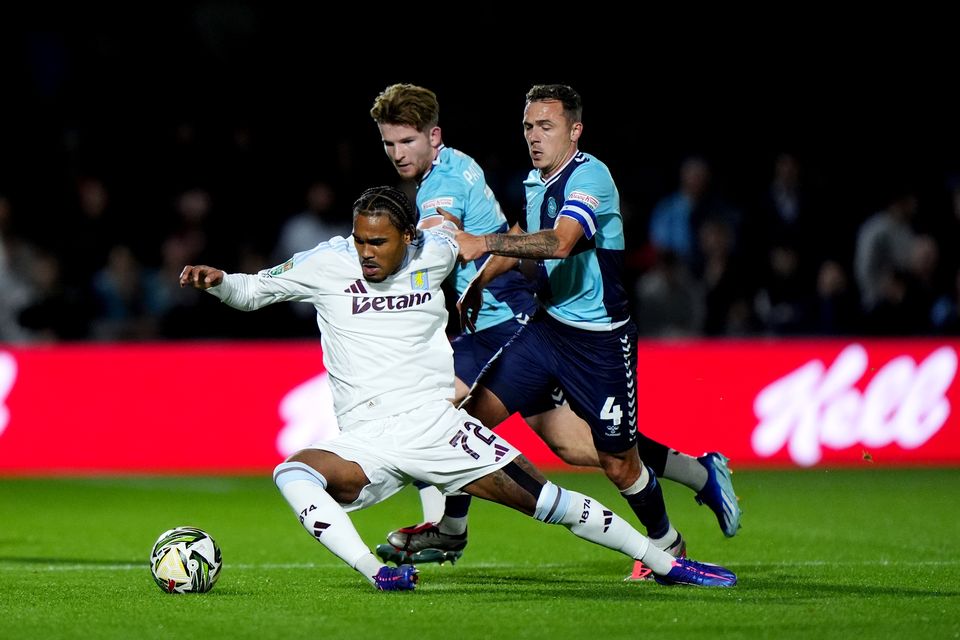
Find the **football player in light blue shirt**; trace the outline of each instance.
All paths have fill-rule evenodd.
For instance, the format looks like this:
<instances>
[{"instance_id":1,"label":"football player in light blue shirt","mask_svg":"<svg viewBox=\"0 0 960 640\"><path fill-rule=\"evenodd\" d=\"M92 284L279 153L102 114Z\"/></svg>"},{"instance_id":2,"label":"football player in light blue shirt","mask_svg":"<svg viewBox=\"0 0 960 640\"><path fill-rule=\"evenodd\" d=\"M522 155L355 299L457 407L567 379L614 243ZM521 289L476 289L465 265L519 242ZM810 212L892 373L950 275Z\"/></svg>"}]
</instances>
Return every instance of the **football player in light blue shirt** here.
<instances>
[{"instance_id":1,"label":"football player in light blue shirt","mask_svg":"<svg viewBox=\"0 0 960 640\"><path fill-rule=\"evenodd\" d=\"M454 221L470 236L505 233L508 229L504 215L478 164L468 155L443 145L439 123L439 106L433 91L407 83L388 86L377 98L370 113L379 128L385 152L402 178L418 181L417 206L422 226L445 217ZM630 324L624 292L618 278L608 285L610 295L596 296L609 271L599 263L623 253L623 235L616 189L605 167L597 161L576 176L569 205L550 194L544 210L555 217L561 210L565 219L579 216L589 234L584 243L601 247L602 251L588 250L561 267L561 260L541 270L548 302L547 311L574 323L592 323L604 317L612 328ZM539 309L528 280L511 268L498 269L497 278L486 278L475 305L472 329L454 339L457 397L461 400L486 364ZM569 464L601 466L588 425L571 411L556 383L548 392L531 394L519 409L526 421ZM425 502L426 524L392 532L387 539L406 553L437 549L412 558L419 562L457 559L466 543L466 503L450 499L440 529L432 524L440 515ZM662 475L669 461L672 473L665 474L702 493L712 472L702 460L674 451L635 432L633 438ZM456 293L465 292L488 258L481 251L455 270ZM603 232L597 240L595 213L591 198L604 198L604 205L599 210ZM558 297L565 302L560 306L550 302ZM585 269L590 277L577 279ZM497 425L503 418L487 424Z\"/></svg>"},{"instance_id":2,"label":"football player in light blue shirt","mask_svg":"<svg viewBox=\"0 0 960 640\"><path fill-rule=\"evenodd\" d=\"M479 295L485 285L522 259L538 261L538 293L544 312L530 321L485 369L473 391L469 410L487 424L497 424L515 411L523 412L528 403L560 385L572 410L589 424L603 470L625 497L657 546L679 553L683 547L682 538L669 522L655 472L641 461L638 446L636 379L637 357L637 332L628 312L628 301L621 277L625 244L618 191L608 168L595 157L577 148L583 130L580 94L565 85L536 85L528 92L523 125L533 168L524 183L527 210L512 233L478 234L459 233L462 259L472 259L493 254L483 272L463 296L461 310L465 325L475 323ZM708 453L700 461L706 479L696 498L713 504L724 534L736 534L740 513L723 456Z\"/></svg>"}]
</instances>

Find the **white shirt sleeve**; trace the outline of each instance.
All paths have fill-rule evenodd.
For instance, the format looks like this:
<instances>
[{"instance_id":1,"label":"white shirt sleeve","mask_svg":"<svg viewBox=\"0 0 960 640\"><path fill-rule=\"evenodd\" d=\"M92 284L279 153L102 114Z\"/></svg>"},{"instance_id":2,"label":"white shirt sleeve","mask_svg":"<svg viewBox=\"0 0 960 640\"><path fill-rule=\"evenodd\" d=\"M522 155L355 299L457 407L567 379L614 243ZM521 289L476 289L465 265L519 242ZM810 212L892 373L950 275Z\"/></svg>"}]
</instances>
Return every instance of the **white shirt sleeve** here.
<instances>
[{"instance_id":1,"label":"white shirt sleeve","mask_svg":"<svg viewBox=\"0 0 960 640\"><path fill-rule=\"evenodd\" d=\"M206 291L233 308L246 311L256 310L274 303L288 301L302 301L315 302L324 289L324 252L316 249L308 252L298 253L286 263L278 267L263 270L255 274L227 274L221 284ZM317 249L326 246L322 244Z\"/></svg>"},{"instance_id":2,"label":"white shirt sleeve","mask_svg":"<svg viewBox=\"0 0 960 640\"><path fill-rule=\"evenodd\" d=\"M311 300L315 293L300 283L276 277L266 276L261 273L256 275L246 274L227 274L220 285L206 290L226 304L236 309L247 311L256 310L277 302Z\"/></svg>"},{"instance_id":3,"label":"white shirt sleeve","mask_svg":"<svg viewBox=\"0 0 960 640\"><path fill-rule=\"evenodd\" d=\"M440 244L447 246L452 252L455 259L459 254L459 246L456 240L456 235L459 230L454 223L445 219L442 223L423 230L424 233L430 233L440 240Z\"/></svg>"}]
</instances>

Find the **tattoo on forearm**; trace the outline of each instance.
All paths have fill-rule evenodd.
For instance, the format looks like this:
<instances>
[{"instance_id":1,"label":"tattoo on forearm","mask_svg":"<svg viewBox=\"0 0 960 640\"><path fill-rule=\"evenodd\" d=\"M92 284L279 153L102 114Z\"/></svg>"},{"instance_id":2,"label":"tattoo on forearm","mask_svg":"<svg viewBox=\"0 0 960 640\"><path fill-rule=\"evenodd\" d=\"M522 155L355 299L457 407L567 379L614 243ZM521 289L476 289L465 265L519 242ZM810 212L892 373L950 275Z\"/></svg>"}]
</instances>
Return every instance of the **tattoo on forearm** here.
<instances>
[{"instance_id":1,"label":"tattoo on forearm","mask_svg":"<svg viewBox=\"0 0 960 640\"><path fill-rule=\"evenodd\" d=\"M530 234L493 234L485 236L488 252L498 255L521 258L550 258L555 256L559 246L559 239L551 229Z\"/></svg>"}]
</instances>

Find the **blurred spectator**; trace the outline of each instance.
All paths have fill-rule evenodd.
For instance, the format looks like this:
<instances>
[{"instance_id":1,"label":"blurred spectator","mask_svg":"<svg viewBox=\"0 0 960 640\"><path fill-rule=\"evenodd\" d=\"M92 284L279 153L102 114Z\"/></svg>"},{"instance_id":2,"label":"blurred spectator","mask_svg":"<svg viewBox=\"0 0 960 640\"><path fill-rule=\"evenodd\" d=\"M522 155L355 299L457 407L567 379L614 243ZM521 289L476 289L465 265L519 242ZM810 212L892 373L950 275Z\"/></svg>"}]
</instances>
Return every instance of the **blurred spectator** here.
<instances>
[{"instance_id":1,"label":"blurred spectator","mask_svg":"<svg viewBox=\"0 0 960 640\"><path fill-rule=\"evenodd\" d=\"M717 191L712 188L712 169L704 158L694 155L681 163L678 190L657 202L651 215L649 227L649 243L655 252L672 251L696 274L703 270L705 257L701 249L700 235L701 227L708 219L723 223L727 228L730 252L738 252L741 217L740 212L723 200Z\"/></svg>"},{"instance_id":2,"label":"blurred spectator","mask_svg":"<svg viewBox=\"0 0 960 640\"><path fill-rule=\"evenodd\" d=\"M954 287L954 276L960 268L960 175L952 175L946 181L946 189L941 195L946 196L941 201L941 206L925 221L927 225L925 229L936 241L938 250L939 266L936 278L938 282L937 287L941 293L951 293Z\"/></svg>"},{"instance_id":3,"label":"blurred spectator","mask_svg":"<svg viewBox=\"0 0 960 640\"><path fill-rule=\"evenodd\" d=\"M62 277L68 285L81 288L85 295L95 273L105 265L110 249L121 239L122 225L112 210L111 196L104 181L99 177L91 175L80 175L74 182L74 200L66 212L67 218L59 229L59 233L50 236L52 247L60 258L62 269Z\"/></svg>"},{"instance_id":4,"label":"blurred spectator","mask_svg":"<svg viewBox=\"0 0 960 640\"><path fill-rule=\"evenodd\" d=\"M179 277L184 265L199 262L195 247L190 243L188 235L172 234L162 242L162 260L160 268L146 275L145 286L149 291L147 298L154 307L154 312L158 319L158 332L161 337L176 339L207 337L223 337L225 329L209 321L215 316L219 300L212 304L203 296L190 295L192 291L179 287Z\"/></svg>"},{"instance_id":5,"label":"blurred spectator","mask_svg":"<svg viewBox=\"0 0 960 640\"><path fill-rule=\"evenodd\" d=\"M960 336L960 268L954 272L950 289L942 294L935 302L931 314L935 332L941 335Z\"/></svg>"},{"instance_id":6,"label":"blurred spectator","mask_svg":"<svg viewBox=\"0 0 960 640\"><path fill-rule=\"evenodd\" d=\"M693 337L701 334L705 315L704 292L687 267L673 252L667 251L658 256L654 266L637 281L635 296L636 303L634 315L641 335L655 337Z\"/></svg>"},{"instance_id":7,"label":"blurred spectator","mask_svg":"<svg viewBox=\"0 0 960 640\"><path fill-rule=\"evenodd\" d=\"M147 291L146 298L151 304L151 310L157 320L157 329L159 336L169 338L190 336L193 329L189 324L198 318L191 318L188 310L196 308L198 304L197 296L189 295L193 292L179 287L179 277L183 266L190 263L192 249L181 237L174 235L164 239L161 248L161 263L159 268L147 272L144 277L144 287Z\"/></svg>"},{"instance_id":8,"label":"blurred spectator","mask_svg":"<svg viewBox=\"0 0 960 640\"><path fill-rule=\"evenodd\" d=\"M818 243L814 241L814 203L810 190L803 180L802 169L798 158L790 153L779 153L774 160L771 181L762 192L759 199L748 212L748 221L744 228L746 257L754 267L762 271L769 265L771 249L788 244L796 250L799 261L797 271L801 278L808 278L806 261L818 262Z\"/></svg>"},{"instance_id":9,"label":"blurred spectator","mask_svg":"<svg viewBox=\"0 0 960 640\"><path fill-rule=\"evenodd\" d=\"M770 247L768 254L768 262L760 272L760 285L754 300L754 310L761 330L774 335L790 335L804 332L806 328L806 306L811 295L812 283L808 283L801 269L801 254L797 247L785 238Z\"/></svg>"},{"instance_id":10,"label":"blurred spectator","mask_svg":"<svg viewBox=\"0 0 960 640\"><path fill-rule=\"evenodd\" d=\"M333 186L326 181L316 180L309 185L306 195L306 209L288 219L281 227L278 240L273 252L272 262L277 265L288 259L296 253L311 249L335 236L349 237L352 232L352 220L342 205L338 204ZM309 304L292 305L292 313L301 320L313 320L316 310ZM316 326L309 327L311 336L316 334ZM245 272L255 272L264 266L260 266ZM301 322L296 325L301 327L305 324Z\"/></svg>"},{"instance_id":11,"label":"blurred spectator","mask_svg":"<svg viewBox=\"0 0 960 640\"><path fill-rule=\"evenodd\" d=\"M939 260L936 242L929 235L914 235L910 243L905 268L899 267L885 273L880 280L880 296L875 305L867 312L865 329L868 334L884 336L903 336L932 333L934 326L934 306L938 296L935 281Z\"/></svg>"},{"instance_id":12,"label":"blurred spectator","mask_svg":"<svg viewBox=\"0 0 960 640\"><path fill-rule=\"evenodd\" d=\"M318 180L311 183L306 192L306 209L288 219L281 227L278 240L272 255L274 264L280 264L296 253L310 249L335 236L348 237L352 232L352 219L338 205L334 188L326 181Z\"/></svg>"},{"instance_id":13,"label":"blurred spectator","mask_svg":"<svg viewBox=\"0 0 960 640\"><path fill-rule=\"evenodd\" d=\"M29 304L22 309L19 315L19 324L33 334L35 340L46 342L54 342L89 338L89 326L92 313L89 300L76 289L65 283L62 277L61 263L54 254L44 251L38 251L32 263L31 270L32 286L34 294Z\"/></svg>"},{"instance_id":14,"label":"blurred spectator","mask_svg":"<svg viewBox=\"0 0 960 640\"><path fill-rule=\"evenodd\" d=\"M175 199L174 208L175 217L172 222L172 228L168 233L166 240L174 239L181 247L188 261L184 264L197 263L202 259L213 262L227 249L219 247L218 255L211 255L214 249L209 243L211 220L211 195L205 188L193 187L180 192ZM220 263L225 263L226 259L220 259Z\"/></svg>"},{"instance_id":15,"label":"blurred spectator","mask_svg":"<svg viewBox=\"0 0 960 640\"><path fill-rule=\"evenodd\" d=\"M860 302L856 291L851 285L848 273L838 261L828 258L820 264L816 280L816 290L808 316L808 329L813 335L838 336L854 334L860 330L861 322Z\"/></svg>"},{"instance_id":16,"label":"blurred spectator","mask_svg":"<svg viewBox=\"0 0 960 640\"><path fill-rule=\"evenodd\" d=\"M705 209L711 174L710 166L702 157L692 157L683 161L680 168L679 187L677 191L661 199L655 206L651 215L649 230L649 242L658 253L671 252L693 268L699 264L699 256L697 235L699 226L706 214Z\"/></svg>"},{"instance_id":17,"label":"blurred spectator","mask_svg":"<svg viewBox=\"0 0 960 640\"><path fill-rule=\"evenodd\" d=\"M787 153L782 153L775 159L773 177L766 193L768 218L770 227L778 231L796 229L801 221L805 196L801 189L801 175L799 162L794 155ZM777 236L782 238L782 233L777 232Z\"/></svg>"},{"instance_id":18,"label":"blurred spectator","mask_svg":"<svg viewBox=\"0 0 960 640\"><path fill-rule=\"evenodd\" d=\"M110 249L106 265L94 275L92 287L97 301L96 316L92 325L92 337L98 340L148 340L156 337L156 322L155 307L150 301L151 290L144 283L145 273L129 246L119 244Z\"/></svg>"},{"instance_id":19,"label":"blurred spectator","mask_svg":"<svg viewBox=\"0 0 960 640\"><path fill-rule=\"evenodd\" d=\"M19 322L19 314L32 301L33 291L30 282L30 269L34 259L34 248L19 235L15 226L13 206L9 198L0 193L0 342L20 343L28 341L32 336Z\"/></svg>"},{"instance_id":20,"label":"blurred spectator","mask_svg":"<svg viewBox=\"0 0 960 640\"><path fill-rule=\"evenodd\" d=\"M918 207L918 199L913 191L906 190L898 192L890 199L886 207L869 218L862 224L857 234L854 258L856 280L860 291L862 308L869 314L884 299L886 305L898 304L902 296L899 290L905 287L904 274L909 268L915 234L913 223Z\"/></svg>"},{"instance_id":21,"label":"blurred spectator","mask_svg":"<svg viewBox=\"0 0 960 640\"><path fill-rule=\"evenodd\" d=\"M873 307L865 314L864 331L867 335L884 336L905 336L928 332L930 328L929 318L931 310L923 306L917 298L917 291L912 285L910 274L901 268L886 272L881 278L878 290L878 298Z\"/></svg>"},{"instance_id":22,"label":"blurred spectator","mask_svg":"<svg viewBox=\"0 0 960 640\"><path fill-rule=\"evenodd\" d=\"M912 243L908 271L910 285L914 292L913 298L919 309L925 312L925 320L932 320L930 314L935 300L941 295L940 266L940 251L936 240L928 234L918 234Z\"/></svg>"},{"instance_id":23,"label":"blurred spectator","mask_svg":"<svg viewBox=\"0 0 960 640\"><path fill-rule=\"evenodd\" d=\"M749 279L742 263L733 251L733 231L726 219L710 218L703 222L699 231L700 246L703 256L703 281L706 292L706 314L704 326L705 334L709 336L739 336L748 335L754 327L751 301L753 297Z\"/></svg>"}]
</instances>

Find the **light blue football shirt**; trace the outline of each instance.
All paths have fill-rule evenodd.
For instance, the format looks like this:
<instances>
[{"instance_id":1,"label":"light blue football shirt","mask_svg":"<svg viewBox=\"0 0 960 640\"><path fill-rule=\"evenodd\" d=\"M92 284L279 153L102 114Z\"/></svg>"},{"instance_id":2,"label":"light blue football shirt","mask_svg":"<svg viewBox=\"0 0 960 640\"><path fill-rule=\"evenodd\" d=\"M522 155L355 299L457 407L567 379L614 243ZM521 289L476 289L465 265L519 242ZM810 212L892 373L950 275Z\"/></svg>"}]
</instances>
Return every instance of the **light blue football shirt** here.
<instances>
[{"instance_id":1,"label":"light blue football shirt","mask_svg":"<svg viewBox=\"0 0 960 640\"><path fill-rule=\"evenodd\" d=\"M532 170L524 182L526 202L525 230L531 233L554 227L559 217L570 217L579 223L584 233L566 259L549 259L541 261L538 294L548 313L565 324L591 330L613 330L629 321L629 305L622 278L625 243L618 190L607 166L590 154L578 152L559 172L544 183L538 169Z\"/></svg>"},{"instance_id":2,"label":"light blue football shirt","mask_svg":"<svg viewBox=\"0 0 960 640\"><path fill-rule=\"evenodd\" d=\"M437 214L436 208L441 208L461 221L464 231L476 235L507 232L507 221L494 194L486 182L482 169L469 155L441 144L439 154L432 167L420 182L416 199L420 219ZM494 279L483 292L483 302L476 325L477 331L511 320L524 321L535 312L537 305L531 284L518 272L510 271ZM457 267L453 274L457 293L461 295L486 258L482 258Z\"/></svg>"}]
</instances>

